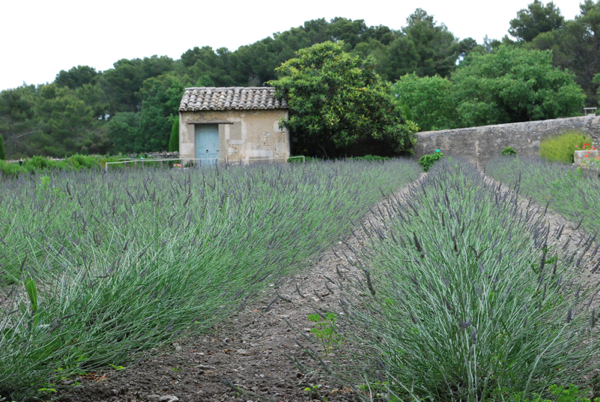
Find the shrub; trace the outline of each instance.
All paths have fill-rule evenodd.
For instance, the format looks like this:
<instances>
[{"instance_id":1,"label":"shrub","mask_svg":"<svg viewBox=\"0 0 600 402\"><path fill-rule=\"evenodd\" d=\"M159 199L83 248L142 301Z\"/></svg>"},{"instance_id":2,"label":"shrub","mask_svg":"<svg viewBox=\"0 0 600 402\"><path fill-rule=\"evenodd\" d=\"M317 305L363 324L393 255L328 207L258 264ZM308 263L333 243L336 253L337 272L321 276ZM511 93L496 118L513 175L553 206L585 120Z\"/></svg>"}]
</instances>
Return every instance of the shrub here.
<instances>
[{"instance_id":1,"label":"shrub","mask_svg":"<svg viewBox=\"0 0 600 402\"><path fill-rule=\"evenodd\" d=\"M25 160L23 165L32 167L36 169L45 169L51 166L52 163L46 158L42 156L33 156L30 160Z\"/></svg>"},{"instance_id":2,"label":"shrub","mask_svg":"<svg viewBox=\"0 0 600 402\"><path fill-rule=\"evenodd\" d=\"M380 161L379 162L392 159L393 158L388 157L384 157L376 155L364 155L366 156L355 157L351 157L347 159L351 160L360 161L358 160L365 161L371 162L378 161Z\"/></svg>"},{"instance_id":3,"label":"shrub","mask_svg":"<svg viewBox=\"0 0 600 402\"><path fill-rule=\"evenodd\" d=\"M27 173L27 170L19 164L17 163L8 163L3 160L0 160L0 171L2 175L9 176L16 176L21 173Z\"/></svg>"},{"instance_id":4,"label":"shrub","mask_svg":"<svg viewBox=\"0 0 600 402\"><path fill-rule=\"evenodd\" d=\"M289 163L301 163L320 160L321 159L310 157L311 156L306 156L305 155L304 160L300 158L295 157L291 157L286 161Z\"/></svg>"},{"instance_id":5,"label":"shrub","mask_svg":"<svg viewBox=\"0 0 600 402\"><path fill-rule=\"evenodd\" d=\"M92 156L81 155L77 154L66 159L66 165L75 169L87 168L88 169L99 166L99 159Z\"/></svg>"},{"instance_id":6,"label":"shrub","mask_svg":"<svg viewBox=\"0 0 600 402\"><path fill-rule=\"evenodd\" d=\"M574 163L574 151L577 150L577 147L581 148L586 143L592 141L591 137L583 133L575 131L569 131L558 136L549 138L544 140L540 143L540 156L545 159L551 162Z\"/></svg>"},{"instance_id":7,"label":"shrub","mask_svg":"<svg viewBox=\"0 0 600 402\"><path fill-rule=\"evenodd\" d=\"M35 156L30 159L26 159L19 163L8 163L0 160L0 171L3 175L15 177L20 174L25 173L32 173L40 171L54 170L66 170L64 171L87 169L95 169L102 168L106 162L113 162L122 160L124 158L112 156L96 156L76 154L64 160L52 160L42 156Z\"/></svg>"},{"instance_id":8,"label":"shrub","mask_svg":"<svg viewBox=\"0 0 600 402\"><path fill-rule=\"evenodd\" d=\"M286 127L298 140L295 146L311 156L319 155L326 158L343 156L348 149L358 145L363 149L384 147L393 154L410 151L417 142L413 135L417 128L414 123L406 120L395 100L389 93L389 83L385 82L375 71L374 59L368 58L364 61L357 55L346 53L342 43L333 43L328 41L297 51L297 57L288 60L275 70L280 79L268 82L277 90L277 96L286 98L290 111L290 120L280 120L280 124Z\"/></svg>"},{"instance_id":9,"label":"shrub","mask_svg":"<svg viewBox=\"0 0 600 402\"><path fill-rule=\"evenodd\" d=\"M4 160L5 158L5 152L3 143L3 139L1 135L0 136L0 160Z\"/></svg>"},{"instance_id":10,"label":"shrub","mask_svg":"<svg viewBox=\"0 0 600 402\"><path fill-rule=\"evenodd\" d=\"M419 163L425 172L426 172L433 166L435 162L441 159L445 155L438 150L436 150L436 152L432 154L423 156L419 159Z\"/></svg>"},{"instance_id":11,"label":"shrub","mask_svg":"<svg viewBox=\"0 0 600 402\"><path fill-rule=\"evenodd\" d=\"M511 147L506 147L501 153L501 155L506 156L510 156L517 155L517 152Z\"/></svg>"}]
</instances>

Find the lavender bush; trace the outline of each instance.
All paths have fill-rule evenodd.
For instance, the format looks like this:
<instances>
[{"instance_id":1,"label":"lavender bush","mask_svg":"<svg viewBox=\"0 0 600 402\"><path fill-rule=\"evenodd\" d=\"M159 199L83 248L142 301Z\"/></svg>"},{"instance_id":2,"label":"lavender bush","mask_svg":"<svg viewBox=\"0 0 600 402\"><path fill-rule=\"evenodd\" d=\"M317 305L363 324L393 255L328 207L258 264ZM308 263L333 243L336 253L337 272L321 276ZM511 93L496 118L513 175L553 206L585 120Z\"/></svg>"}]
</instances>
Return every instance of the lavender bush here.
<instances>
[{"instance_id":1,"label":"lavender bush","mask_svg":"<svg viewBox=\"0 0 600 402\"><path fill-rule=\"evenodd\" d=\"M364 275L354 278L342 275L339 282L343 289L339 309L335 326L336 336L346 340L332 345L339 348L335 355L344 357L326 367L334 376L348 383L363 381L358 393L368 400L420 400L465 401L509 400L518 395L529 397L534 393L543 394L550 385L585 385L591 359L596 353L598 332L597 315L591 304L598 287L587 280L588 274L581 272L581 259L565 258L564 251L551 246L549 230L541 218L518 210L516 192L501 192L467 164L444 162L434 167L423 181L412 185L406 197L393 203L390 209L392 216L380 216L381 225L365 225L367 249L363 250L348 249L349 259ZM356 354L350 365L346 360L350 349ZM581 246L585 247L594 240L591 235Z\"/></svg>"},{"instance_id":2,"label":"lavender bush","mask_svg":"<svg viewBox=\"0 0 600 402\"><path fill-rule=\"evenodd\" d=\"M40 389L58 388L61 378L70 378L84 370L123 364L190 331L208 331L217 322L243 306L265 285L307 264L311 258L347 233L352 224L385 194L389 194L419 176L418 164L394 159L384 162L342 162L199 169L183 171L159 170L129 170L100 174L96 172L60 172L49 176L33 175L0 181L0 378L0 395L13 400L36 396Z\"/></svg>"}]
</instances>

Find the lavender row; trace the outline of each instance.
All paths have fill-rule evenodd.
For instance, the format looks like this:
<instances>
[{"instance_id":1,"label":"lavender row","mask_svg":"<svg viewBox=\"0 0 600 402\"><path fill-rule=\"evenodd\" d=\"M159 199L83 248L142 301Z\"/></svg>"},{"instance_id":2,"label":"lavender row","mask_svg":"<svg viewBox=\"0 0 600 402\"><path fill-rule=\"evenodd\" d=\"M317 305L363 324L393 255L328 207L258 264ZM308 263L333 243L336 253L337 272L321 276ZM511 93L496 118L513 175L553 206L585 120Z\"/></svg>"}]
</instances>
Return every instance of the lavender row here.
<instances>
[{"instance_id":1,"label":"lavender row","mask_svg":"<svg viewBox=\"0 0 600 402\"><path fill-rule=\"evenodd\" d=\"M0 395L8 395L14 400L37 395L39 389L60 387L62 377L72 378L82 372L143 358L150 350L193 331L206 331L253 300L257 292L284 275L302 268L316 255L349 231L351 225L381 198L419 176L417 164L396 160L383 163L342 162L199 169L182 172L164 171L124 171L107 174L76 172L59 173L49 176L25 176L0 182L0 269L3 282L0 292Z\"/></svg>"},{"instance_id":2,"label":"lavender row","mask_svg":"<svg viewBox=\"0 0 600 402\"><path fill-rule=\"evenodd\" d=\"M343 356L322 366L337 380L349 384L367 401L379 394L384 400L436 400L453 401L512 400L517 397L531 397L533 393L543 394L552 384L587 386L594 357L598 332L595 294L598 290L597 279L593 281L581 258L554 245L542 213L534 214L521 210L518 203L519 192L504 191L488 182L470 165L445 161L434 167L425 179L412 185L406 196L393 202L376 223L364 225L361 241L368 245L363 251L349 246L348 258L360 274L355 277L341 273L338 283L342 290L338 310L321 314L331 322L335 335L329 338L335 356ZM590 235L581 248L594 240ZM354 356L349 365L347 356Z\"/></svg>"}]
</instances>

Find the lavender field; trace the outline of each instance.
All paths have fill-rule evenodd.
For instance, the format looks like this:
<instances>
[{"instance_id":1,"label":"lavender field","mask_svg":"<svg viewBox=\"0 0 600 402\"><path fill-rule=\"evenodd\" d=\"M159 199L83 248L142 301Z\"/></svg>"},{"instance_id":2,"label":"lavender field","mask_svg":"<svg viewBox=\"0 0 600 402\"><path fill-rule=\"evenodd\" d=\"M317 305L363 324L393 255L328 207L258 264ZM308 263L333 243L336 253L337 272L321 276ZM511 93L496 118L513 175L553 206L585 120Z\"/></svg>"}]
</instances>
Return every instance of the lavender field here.
<instances>
[{"instance_id":1,"label":"lavender field","mask_svg":"<svg viewBox=\"0 0 600 402\"><path fill-rule=\"evenodd\" d=\"M302 269L311 259L341 237L378 201L419 176L419 167L411 162L396 160L381 163L341 162L200 169L181 172L166 170L132 170L103 174L91 172L60 172L48 175L23 176L0 181L0 269L2 306L0 313L0 394L14 401L48 394L79 373L110 365L117 367L140 357L145 352L188 332L204 332L252 300L257 292L283 275Z\"/></svg>"},{"instance_id":2,"label":"lavender field","mask_svg":"<svg viewBox=\"0 0 600 402\"><path fill-rule=\"evenodd\" d=\"M597 256L593 201L598 181L561 167L511 159L490 163L487 173L512 187L503 187L462 161L440 161L423 177L417 164L407 161L366 162L348 161L188 170L127 170L104 174L89 172L62 172L25 176L0 182L0 396L10 400L47 399L75 384L71 381L93 370L118 370L160 352L156 349L187 336L216 333L214 328L247 307L255 312L258 298L278 296L295 319L283 334L303 321L290 312L300 308L314 327L299 338L314 345L301 348L320 368L306 376L314 379L302 392L310 399L321 399L323 378L352 394L353 399L369 401L515 401L586 400L593 397L594 371L598 365ZM272 294L279 280L304 271L311 282L323 280L328 293L337 302L330 304L314 291L316 304L296 286L297 296ZM321 267L339 277L311 276L312 264L323 254L330 255L334 243L343 254L332 253L349 268ZM550 225L547 214L553 210L572 220L572 227ZM262 364L245 350L249 372ZM562 234L584 229L576 245ZM552 185L549 196L538 180L550 177ZM231 399L248 397L235 385ZM241 361L229 356L229 368L240 368ZM329 394L327 400L346 400L344 394ZM585 205L585 214L572 213ZM294 384L298 376L284 380Z\"/></svg>"},{"instance_id":3,"label":"lavender field","mask_svg":"<svg viewBox=\"0 0 600 402\"><path fill-rule=\"evenodd\" d=\"M523 205L519 186L503 189L466 163L445 161L435 165L425 178L409 186L403 197L390 203L391 212L378 214L379 225L365 226L364 233L357 238L365 244L364 248L347 247L348 258L359 274L355 277L340 275L336 284L341 290L339 308L320 312L331 333L319 332L321 342L328 348L331 362L323 365L323 374L354 388L363 400L407 401L577 401L590 396L590 379L598 364L597 341L599 333L597 305L598 279L593 273L598 267L593 258L598 251L593 234L582 237L577 247L567 248L568 242L559 242L561 228L551 231L543 204ZM518 165L510 165L514 177L518 175ZM524 168L522 182L532 173Z\"/></svg>"},{"instance_id":4,"label":"lavender field","mask_svg":"<svg viewBox=\"0 0 600 402\"><path fill-rule=\"evenodd\" d=\"M590 234L597 233L600 229L600 205L598 201L600 197L600 182L596 171L578 168L568 164L552 163L543 160L522 158L495 158L486 165L486 174L512 187L518 186L524 195L533 199L541 204L548 204L548 208L555 210L569 219Z\"/></svg>"}]
</instances>

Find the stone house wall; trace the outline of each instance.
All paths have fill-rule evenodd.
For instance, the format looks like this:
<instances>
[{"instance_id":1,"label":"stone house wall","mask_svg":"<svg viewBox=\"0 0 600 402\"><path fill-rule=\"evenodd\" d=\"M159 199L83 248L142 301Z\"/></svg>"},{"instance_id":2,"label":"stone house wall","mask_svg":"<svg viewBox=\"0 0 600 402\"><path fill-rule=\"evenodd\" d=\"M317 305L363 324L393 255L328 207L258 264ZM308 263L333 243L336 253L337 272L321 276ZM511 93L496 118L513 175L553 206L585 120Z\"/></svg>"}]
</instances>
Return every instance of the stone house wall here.
<instances>
[{"instance_id":1,"label":"stone house wall","mask_svg":"<svg viewBox=\"0 0 600 402\"><path fill-rule=\"evenodd\" d=\"M185 111L179 113L180 125L180 157L194 159L196 154L195 145L195 124L190 122L218 123L219 137L219 161L250 163L254 161L286 161L290 155L290 143L289 134L285 128L279 128L279 121L281 117L288 119L288 110L282 109L273 109L269 110L231 110ZM234 124L223 124L223 122L232 123Z\"/></svg>"}]
</instances>

